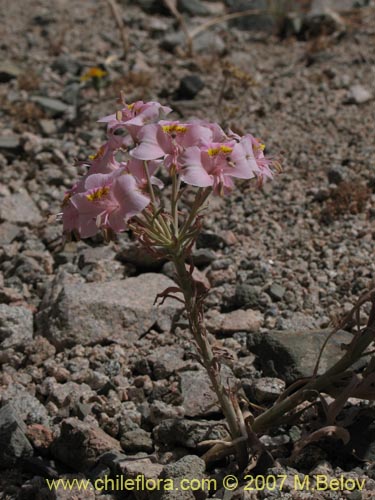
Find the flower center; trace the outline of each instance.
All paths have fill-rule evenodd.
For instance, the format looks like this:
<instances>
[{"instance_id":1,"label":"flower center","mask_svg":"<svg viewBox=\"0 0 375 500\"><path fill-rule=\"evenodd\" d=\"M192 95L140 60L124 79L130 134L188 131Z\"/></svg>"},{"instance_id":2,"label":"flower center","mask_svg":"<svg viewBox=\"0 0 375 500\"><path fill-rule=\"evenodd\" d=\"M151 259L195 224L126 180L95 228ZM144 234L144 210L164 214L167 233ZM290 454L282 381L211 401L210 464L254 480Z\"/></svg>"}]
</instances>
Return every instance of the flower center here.
<instances>
[{"instance_id":1,"label":"flower center","mask_svg":"<svg viewBox=\"0 0 375 500\"><path fill-rule=\"evenodd\" d=\"M186 132L187 131L187 127L183 125L175 124L171 124L169 125L163 125L162 128L163 132L171 134L181 134Z\"/></svg>"},{"instance_id":2,"label":"flower center","mask_svg":"<svg viewBox=\"0 0 375 500\"><path fill-rule=\"evenodd\" d=\"M105 186L96 189L86 196L87 199L91 202L99 201L100 200L104 197L107 196L110 190L111 189L107 186Z\"/></svg>"},{"instance_id":3,"label":"flower center","mask_svg":"<svg viewBox=\"0 0 375 500\"><path fill-rule=\"evenodd\" d=\"M233 148L229 146L225 145L220 145L219 147L209 148L208 151L207 150L209 156L212 157L217 155L220 153L228 154L232 152L233 150Z\"/></svg>"}]
</instances>

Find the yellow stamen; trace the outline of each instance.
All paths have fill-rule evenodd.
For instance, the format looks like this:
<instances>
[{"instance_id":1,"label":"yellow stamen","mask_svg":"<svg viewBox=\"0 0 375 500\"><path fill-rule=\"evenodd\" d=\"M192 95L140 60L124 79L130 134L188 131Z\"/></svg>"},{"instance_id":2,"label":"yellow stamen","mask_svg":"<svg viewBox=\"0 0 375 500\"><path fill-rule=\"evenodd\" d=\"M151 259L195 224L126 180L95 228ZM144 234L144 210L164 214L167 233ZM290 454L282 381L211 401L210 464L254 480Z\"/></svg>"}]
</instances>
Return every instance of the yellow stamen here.
<instances>
[{"instance_id":1,"label":"yellow stamen","mask_svg":"<svg viewBox=\"0 0 375 500\"><path fill-rule=\"evenodd\" d=\"M165 133L184 133L187 131L187 127L182 125L174 124L170 124L172 125L163 125L162 128Z\"/></svg>"},{"instance_id":2,"label":"yellow stamen","mask_svg":"<svg viewBox=\"0 0 375 500\"><path fill-rule=\"evenodd\" d=\"M258 151L264 151L264 150L266 146L264 143L260 142L258 144L254 145L254 149Z\"/></svg>"},{"instance_id":3,"label":"yellow stamen","mask_svg":"<svg viewBox=\"0 0 375 500\"><path fill-rule=\"evenodd\" d=\"M97 189L91 193L87 195L86 196L87 199L92 202L97 201L104 197L105 196L109 193L110 189L109 187L102 187Z\"/></svg>"},{"instance_id":4,"label":"yellow stamen","mask_svg":"<svg viewBox=\"0 0 375 500\"><path fill-rule=\"evenodd\" d=\"M93 155L89 155L89 159L91 160L95 160L101 158L104 154L104 150L105 150L104 146L101 146L97 152Z\"/></svg>"},{"instance_id":5,"label":"yellow stamen","mask_svg":"<svg viewBox=\"0 0 375 500\"><path fill-rule=\"evenodd\" d=\"M132 104L128 104L127 107L129 110L132 110L135 104L136 103L130 103Z\"/></svg>"},{"instance_id":6,"label":"yellow stamen","mask_svg":"<svg viewBox=\"0 0 375 500\"><path fill-rule=\"evenodd\" d=\"M220 145L220 147L213 148L209 148L208 151L207 150L209 156L215 156L219 154L220 153L228 154L232 152L233 150L234 149L229 146L225 145Z\"/></svg>"}]
</instances>

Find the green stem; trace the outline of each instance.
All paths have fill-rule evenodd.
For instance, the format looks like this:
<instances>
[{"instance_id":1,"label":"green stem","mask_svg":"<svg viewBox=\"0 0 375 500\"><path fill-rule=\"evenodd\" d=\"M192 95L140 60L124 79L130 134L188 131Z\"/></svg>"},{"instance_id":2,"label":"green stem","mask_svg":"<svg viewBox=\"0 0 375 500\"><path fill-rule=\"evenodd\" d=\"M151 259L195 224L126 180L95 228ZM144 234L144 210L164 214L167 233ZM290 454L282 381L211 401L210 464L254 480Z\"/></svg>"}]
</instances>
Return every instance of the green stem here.
<instances>
[{"instance_id":1,"label":"green stem","mask_svg":"<svg viewBox=\"0 0 375 500\"><path fill-rule=\"evenodd\" d=\"M173 259L178 279L179 284L183 292L190 329L197 344L201 357L202 362L210 379L213 388L218 398L220 406L228 424L230 433L233 440L244 437L244 433L234 405L229 393L224 386L222 380L220 373L220 368L212 350L202 319L202 313L197 300L194 281L190 273L186 270L184 257L180 255L174 255ZM248 456L246 441L240 439L235 446L238 461L241 468L246 468Z\"/></svg>"}]
</instances>

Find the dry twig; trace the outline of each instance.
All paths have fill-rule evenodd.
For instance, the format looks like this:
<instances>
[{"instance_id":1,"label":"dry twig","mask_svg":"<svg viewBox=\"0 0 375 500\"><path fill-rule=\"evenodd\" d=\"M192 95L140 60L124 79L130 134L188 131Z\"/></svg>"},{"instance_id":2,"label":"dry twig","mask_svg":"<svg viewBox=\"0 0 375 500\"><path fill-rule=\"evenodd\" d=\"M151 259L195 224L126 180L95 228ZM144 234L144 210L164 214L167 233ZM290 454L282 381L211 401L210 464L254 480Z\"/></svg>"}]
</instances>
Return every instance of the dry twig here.
<instances>
[{"instance_id":1,"label":"dry twig","mask_svg":"<svg viewBox=\"0 0 375 500\"><path fill-rule=\"evenodd\" d=\"M120 32L120 34L123 46L124 53L124 57L126 58L129 50L129 40L127 31L125 25L121 16L118 10L118 7L115 1L116 0L106 0L110 8L117 25Z\"/></svg>"}]
</instances>

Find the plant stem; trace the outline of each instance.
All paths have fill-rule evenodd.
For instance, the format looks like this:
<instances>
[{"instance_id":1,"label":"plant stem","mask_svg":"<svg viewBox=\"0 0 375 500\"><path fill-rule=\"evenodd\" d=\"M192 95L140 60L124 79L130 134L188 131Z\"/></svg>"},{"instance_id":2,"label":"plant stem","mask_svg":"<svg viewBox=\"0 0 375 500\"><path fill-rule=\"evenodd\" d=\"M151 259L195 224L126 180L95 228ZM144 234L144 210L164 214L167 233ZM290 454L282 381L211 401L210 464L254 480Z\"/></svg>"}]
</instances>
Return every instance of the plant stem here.
<instances>
[{"instance_id":1,"label":"plant stem","mask_svg":"<svg viewBox=\"0 0 375 500\"><path fill-rule=\"evenodd\" d=\"M184 255L175 255L173 259L180 287L181 288L185 299L185 303L190 329L197 344L203 366L206 370L214 390L218 398L220 406L228 424L230 433L233 440L238 440L235 445L238 463L241 469L246 468L248 461L248 456L246 440L237 438L244 438L244 431L241 427L241 423L237 415L236 408L231 398L229 391L224 387L220 373L220 366L212 350L203 321L203 314L201 305L198 303L194 280L191 275L186 269Z\"/></svg>"},{"instance_id":2,"label":"plant stem","mask_svg":"<svg viewBox=\"0 0 375 500\"><path fill-rule=\"evenodd\" d=\"M272 407L268 410L257 417L254 421L252 427L253 431L257 433L276 425L279 419L289 411L293 409L302 402L307 399L307 395L313 391L322 391L327 387L335 376L346 371L362 354L367 347L373 342L375 334L375 325L370 325L357 340L355 344L345 354L338 362L323 374L313 379L296 392Z\"/></svg>"}]
</instances>

